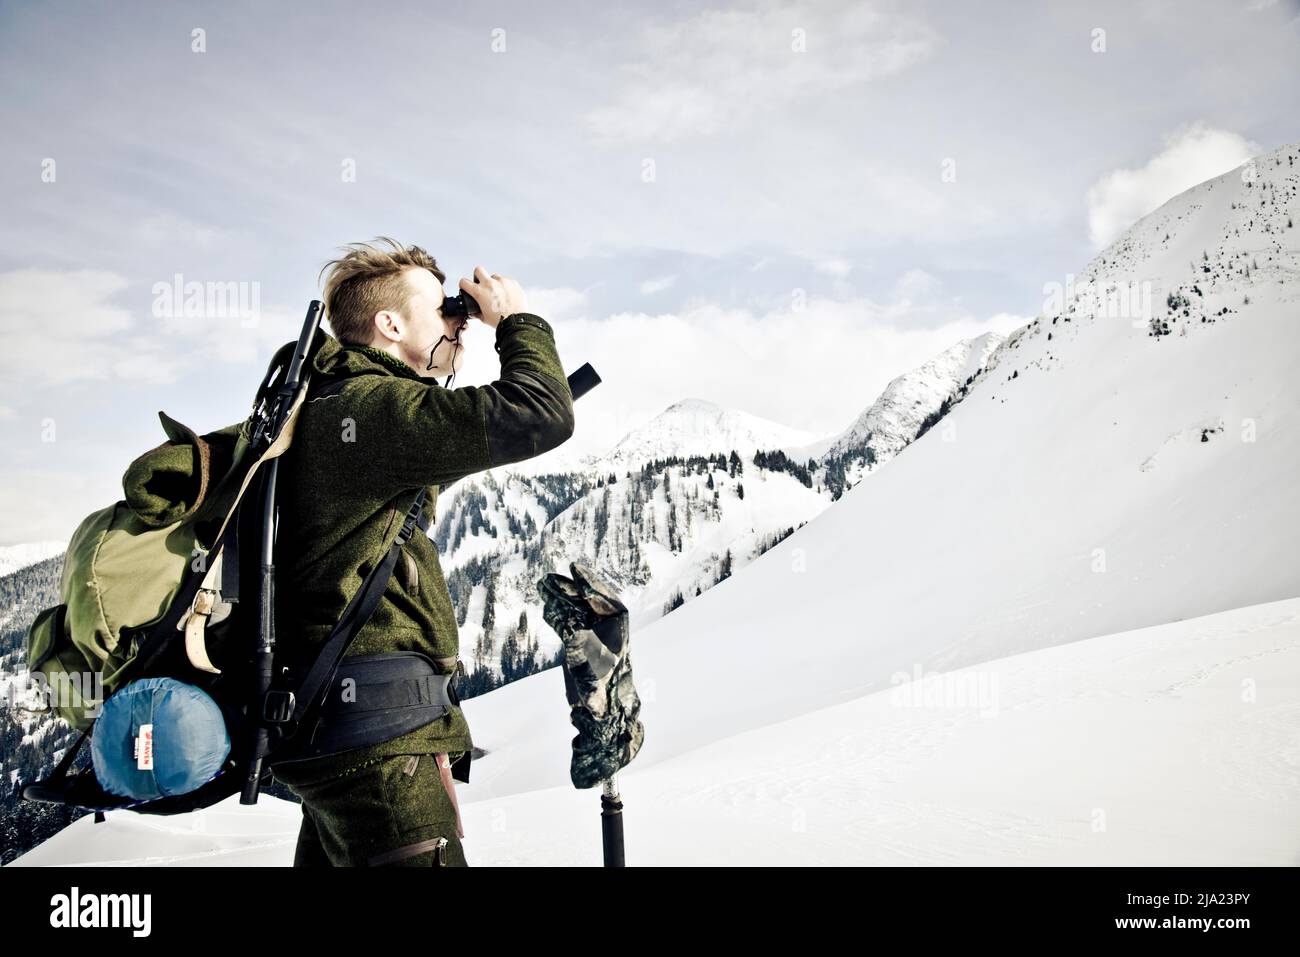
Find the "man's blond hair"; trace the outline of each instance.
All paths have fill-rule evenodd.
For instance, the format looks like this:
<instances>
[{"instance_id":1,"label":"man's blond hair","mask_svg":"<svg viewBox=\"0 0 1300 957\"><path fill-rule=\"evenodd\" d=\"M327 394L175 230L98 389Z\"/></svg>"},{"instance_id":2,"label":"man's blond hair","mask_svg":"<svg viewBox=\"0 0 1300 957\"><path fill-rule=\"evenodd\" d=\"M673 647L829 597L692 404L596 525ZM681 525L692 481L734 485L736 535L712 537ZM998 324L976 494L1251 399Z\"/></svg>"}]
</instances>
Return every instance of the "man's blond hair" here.
<instances>
[{"instance_id":1,"label":"man's blond hair","mask_svg":"<svg viewBox=\"0 0 1300 957\"><path fill-rule=\"evenodd\" d=\"M341 342L369 345L374 335L373 315L384 310L404 312L415 292L403 274L410 267L427 269L442 283L445 277L432 256L421 247L401 245L391 238L382 236L369 243L349 243L344 255L327 263L321 271L325 278L324 294L328 320L335 337Z\"/></svg>"}]
</instances>

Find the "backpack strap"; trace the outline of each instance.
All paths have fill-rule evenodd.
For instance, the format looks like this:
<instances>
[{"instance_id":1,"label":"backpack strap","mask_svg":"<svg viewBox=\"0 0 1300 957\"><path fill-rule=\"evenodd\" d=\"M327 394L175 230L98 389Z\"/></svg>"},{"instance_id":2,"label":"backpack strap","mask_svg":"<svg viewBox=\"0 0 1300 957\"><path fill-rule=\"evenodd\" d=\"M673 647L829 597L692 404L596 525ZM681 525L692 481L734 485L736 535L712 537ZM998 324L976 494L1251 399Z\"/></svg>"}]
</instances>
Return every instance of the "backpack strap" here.
<instances>
[{"instance_id":1,"label":"backpack strap","mask_svg":"<svg viewBox=\"0 0 1300 957\"><path fill-rule=\"evenodd\" d=\"M91 732L91 727L81 732L76 742L67 749L64 756L53 772L48 780L41 783L56 786L61 786L65 780L75 758L81 747Z\"/></svg>"}]
</instances>

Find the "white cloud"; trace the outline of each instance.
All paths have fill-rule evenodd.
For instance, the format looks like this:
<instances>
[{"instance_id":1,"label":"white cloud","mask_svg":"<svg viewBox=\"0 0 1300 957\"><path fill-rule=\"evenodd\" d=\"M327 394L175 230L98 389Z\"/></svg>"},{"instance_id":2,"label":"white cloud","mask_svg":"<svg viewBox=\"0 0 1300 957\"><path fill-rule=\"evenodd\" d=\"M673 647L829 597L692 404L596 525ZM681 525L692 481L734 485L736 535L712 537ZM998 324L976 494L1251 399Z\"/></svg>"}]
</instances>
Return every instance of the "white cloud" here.
<instances>
[{"instance_id":1,"label":"white cloud","mask_svg":"<svg viewBox=\"0 0 1300 957\"><path fill-rule=\"evenodd\" d=\"M1099 248L1113 241L1138 220L1181 192L1238 166L1259 152L1260 146L1233 132L1211 128L1197 122L1166 138L1165 148L1139 169L1120 169L1109 173L1091 187L1087 195L1090 240Z\"/></svg>"},{"instance_id":2,"label":"white cloud","mask_svg":"<svg viewBox=\"0 0 1300 957\"><path fill-rule=\"evenodd\" d=\"M229 364L253 363L265 366L276 348L300 335L302 316L277 309L260 308L245 318L237 315L150 317L141 331L152 332L166 339L154 339L152 344L161 346L179 355L184 366L202 367L213 361Z\"/></svg>"},{"instance_id":3,"label":"white cloud","mask_svg":"<svg viewBox=\"0 0 1300 957\"><path fill-rule=\"evenodd\" d=\"M853 265L847 261L842 259L830 259L822 261L816 263L814 267L818 273L838 278L843 278L848 276L853 269Z\"/></svg>"},{"instance_id":4,"label":"white cloud","mask_svg":"<svg viewBox=\"0 0 1300 957\"><path fill-rule=\"evenodd\" d=\"M929 56L938 41L932 29L888 3L827 0L793 8L776 0L753 0L723 9L706 10L672 22L646 24L641 32L641 59L623 67L625 81L614 102L590 112L586 118L595 137L608 142L645 141L666 142L697 135L708 135L743 125L761 113L775 111L807 97L830 94L901 71Z\"/></svg>"},{"instance_id":5,"label":"white cloud","mask_svg":"<svg viewBox=\"0 0 1300 957\"><path fill-rule=\"evenodd\" d=\"M7 400L42 387L57 387L79 381L116 381L150 385L176 383L190 370L210 371L212 363L265 363L275 348L298 335L300 320L262 309L254 321L236 318L156 317L152 313L153 298L142 290L130 309L116 303L131 284L118 273L92 270L66 271L23 269L0 274L0 327L6 331L6 348L0 351L1 388Z\"/></svg>"},{"instance_id":6,"label":"white cloud","mask_svg":"<svg viewBox=\"0 0 1300 957\"><path fill-rule=\"evenodd\" d=\"M566 318L582 314L587 307L587 296L584 291L566 287L548 288L531 286L525 289L527 310L541 316L549 321L553 318Z\"/></svg>"},{"instance_id":7,"label":"white cloud","mask_svg":"<svg viewBox=\"0 0 1300 957\"><path fill-rule=\"evenodd\" d=\"M674 285L678 277L674 274L647 280L641 283L639 287L641 293L647 295L653 294L667 289Z\"/></svg>"},{"instance_id":8,"label":"white cloud","mask_svg":"<svg viewBox=\"0 0 1300 957\"><path fill-rule=\"evenodd\" d=\"M0 543L6 545L49 540L68 540L87 513L122 498L121 475L127 460L109 465L100 459L88 467L87 462L78 462L79 467L59 470L39 468L11 468L6 470L5 480L0 490ZM157 442L165 439L160 429Z\"/></svg>"},{"instance_id":9,"label":"white cloud","mask_svg":"<svg viewBox=\"0 0 1300 957\"><path fill-rule=\"evenodd\" d=\"M61 385L81 379L109 379L113 365L131 356L131 349L122 339L135 323L129 310L110 304L108 300L128 285L126 278L111 272L90 270L60 271L25 269L0 274L0 326L6 331L6 348L0 351L0 368L5 388L20 391L34 385Z\"/></svg>"},{"instance_id":10,"label":"white cloud","mask_svg":"<svg viewBox=\"0 0 1300 957\"><path fill-rule=\"evenodd\" d=\"M920 301L929 300L935 296L939 290L941 283L936 277L919 268L914 268L907 271L896 281L893 292L894 297L905 305L912 305L914 301Z\"/></svg>"},{"instance_id":11,"label":"white cloud","mask_svg":"<svg viewBox=\"0 0 1300 957\"><path fill-rule=\"evenodd\" d=\"M215 242L223 237L223 231L172 213L161 213L141 220L133 231L141 242L151 245L167 246L184 245L206 248L213 246Z\"/></svg>"}]
</instances>

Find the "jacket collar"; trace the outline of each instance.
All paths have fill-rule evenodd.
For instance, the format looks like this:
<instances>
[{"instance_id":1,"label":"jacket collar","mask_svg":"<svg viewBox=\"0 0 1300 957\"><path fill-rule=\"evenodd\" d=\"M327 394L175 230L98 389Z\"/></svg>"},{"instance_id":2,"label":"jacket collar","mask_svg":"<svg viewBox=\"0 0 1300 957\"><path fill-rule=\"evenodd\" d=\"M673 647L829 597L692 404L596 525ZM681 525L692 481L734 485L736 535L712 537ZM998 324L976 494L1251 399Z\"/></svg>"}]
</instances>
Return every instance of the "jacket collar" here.
<instances>
[{"instance_id":1,"label":"jacket collar","mask_svg":"<svg viewBox=\"0 0 1300 957\"><path fill-rule=\"evenodd\" d=\"M369 374L380 374L395 375L430 383L437 382L436 377L422 376L399 359L386 352L370 346L351 343L342 343L332 336L326 336L325 341L317 351L312 364L318 373L331 378L344 378Z\"/></svg>"},{"instance_id":2,"label":"jacket collar","mask_svg":"<svg viewBox=\"0 0 1300 957\"><path fill-rule=\"evenodd\" d=\"M355 349L372 360L391 369L395 374L418 379L423 378L408 365L389 353L371 346L363 345L344 344L344 349Z\"/></svg>"}]
</instances>

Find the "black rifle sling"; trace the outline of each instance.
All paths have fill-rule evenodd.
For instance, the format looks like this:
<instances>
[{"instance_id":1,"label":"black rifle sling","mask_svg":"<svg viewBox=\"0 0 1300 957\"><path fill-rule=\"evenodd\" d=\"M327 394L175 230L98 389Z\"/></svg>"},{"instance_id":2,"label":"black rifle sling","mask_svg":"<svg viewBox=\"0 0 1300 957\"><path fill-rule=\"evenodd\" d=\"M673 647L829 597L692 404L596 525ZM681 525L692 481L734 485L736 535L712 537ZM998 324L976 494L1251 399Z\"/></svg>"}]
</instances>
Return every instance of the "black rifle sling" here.
<instances>
[{"instance_id":1,"label":"black rifle sling","mask_svg":"<svg viewBox=\"0 0 1300 957\"><path fill-rule=\"evenodd\" d=\"M236 506L236 512L231 522L234 527L232 533L222 550L222 574L220 588L222 600L231 603L239 602L240 582L240 528L243 521L243 502Z\"/></svg>"}]
</instances>

